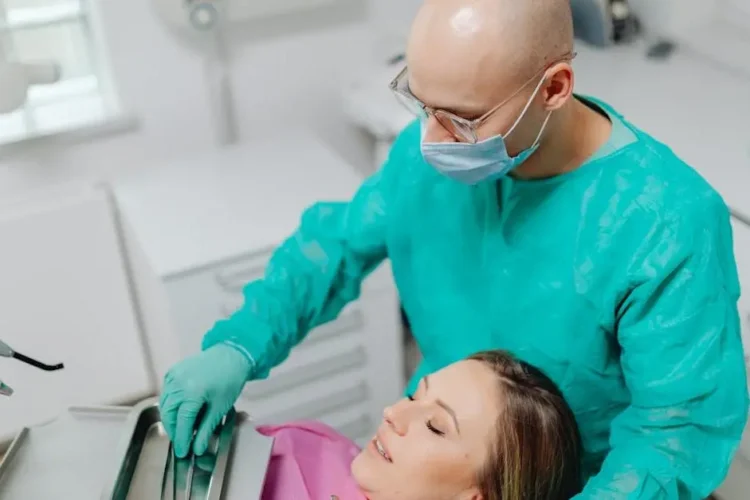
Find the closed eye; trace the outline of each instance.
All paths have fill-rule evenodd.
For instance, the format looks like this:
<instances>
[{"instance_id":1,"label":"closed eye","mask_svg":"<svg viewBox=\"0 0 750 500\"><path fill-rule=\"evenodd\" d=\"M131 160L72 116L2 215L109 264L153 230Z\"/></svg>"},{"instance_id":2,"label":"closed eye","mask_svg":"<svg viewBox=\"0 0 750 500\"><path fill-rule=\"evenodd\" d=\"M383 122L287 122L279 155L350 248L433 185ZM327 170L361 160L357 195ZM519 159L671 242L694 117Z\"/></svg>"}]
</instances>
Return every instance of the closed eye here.
<instances>
[{"instance_id":1,"label":"closed eye","mask_svg":"<svg viewBox=\"0 0 750 500\"><path fill-rule=\"evenodd\" d=\"M445 434L444 432L434 427L432 423L429 420L426 424L427 427L430 431L439 436L444 436Z\"/></svg>"},{"instance_id":2,"label":"closed eye","mask_svg":"<svg viewBox=\"0 0 750 500\"><path fill-rule=\"evenodd\" d=\"M436 428L431 422L432 421L427 421L426 423L426 427L433 433L441 437L445 435L445 432L442 431ZM406 397L411 401L415 401L415 398L410 394Z\"/></svg>"}]
</instances>

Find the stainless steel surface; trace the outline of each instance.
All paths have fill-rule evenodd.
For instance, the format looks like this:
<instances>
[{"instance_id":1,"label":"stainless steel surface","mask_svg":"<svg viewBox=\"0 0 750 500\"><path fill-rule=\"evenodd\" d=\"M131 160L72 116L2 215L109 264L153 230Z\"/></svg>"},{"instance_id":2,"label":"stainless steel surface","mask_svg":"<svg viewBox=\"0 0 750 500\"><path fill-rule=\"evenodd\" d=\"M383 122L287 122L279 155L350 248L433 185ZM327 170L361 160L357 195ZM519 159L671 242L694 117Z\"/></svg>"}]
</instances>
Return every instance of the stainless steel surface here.
<instances>
[{"instance_id":1,"label":"stainless steel surface","mask_svg":"<svg viewBox=\"0 0 750 500\"><path fill-rule=\"evenodd\" d=\"M165 465L164 483L162 489L162 500L175 500L175 476L174 472L175 464L175 459L173 447L170 442Z\"/></svg>"},{"instance_id":2,"label":"stainless steel surface","mask_svg":"<svg viewBox=\"0 0 750 500\"><path fill-rule=\"evenodd\" d=\"M138 500L162 497L166 500L220 500L233 438L236 415L233 410L218 427L206 453L198 458L192 454L184 458L176 458L162 424L157 402L150 400L136 406L129 417L117 456L120 464L113 482L102 493L101 500Z\"/></svg>"},{"instance_id":3,"label":"stainless steel surface","mask_svg":"<svg viewBox=\"0 0 750 500\"><path fill-rule=\"evenodd\" d=\"M167 452L169 448L169 441L160 424L160 417L158 409L154 404L136 406L128 417L124 433L119 436L127 441L127 448L125 454L115 456L122 457L117 478L109 494L101 498L124 500L158 498L155 493L160 491Z\"/></svg>"},{"instance_id":4,"label":"stainless steel surface","mask_svg":"<svg viewBox=\"0 0 750 500\"><path fill-rule=\"evenodd\" d=\"M102 479L116 464L112 450L116 448L122 434L130 408L110 407L92 407L88 408L73 408L54 421L22 430L12 443L0 465L0 499L7 500L84 499L97 499L103 486Z\"/></svg>"},{"instance_id":5,"label":"stainless steel surface","mask_svg":"<svg viewBox=\"0 0 750 500\"><path fill-rule=\"evenodd\" d=\"M74 407L54 421L22 430L13 442L0 463L0 500L86 500L98 498L124 500L159 500L162 489L168 494L165 473L171 447L152 408L156 408L154 401L133 408L117 407ZM256 500L260 499L274 440L258 433L246 413L234 414L234 425L225 425L211 443L209 450L229 450L225 453L210 453L195 460L192 494L194 499L213 500L214 496L199 496L208 492L224 492L220 500ZM122 471L129 472L143 491L152 485L155 489L139 497L137 491L125 491L125 496L112 496L112 487L118 480ZM143 440L132 447L141 447L141 453L135 456L135 463L123 465L123 458L130 450L133 435ZM224 470L223 477L212 476L212 470ZM174 483L180 482L179 475L173 474Z\"/></svg>"}]
</instances>

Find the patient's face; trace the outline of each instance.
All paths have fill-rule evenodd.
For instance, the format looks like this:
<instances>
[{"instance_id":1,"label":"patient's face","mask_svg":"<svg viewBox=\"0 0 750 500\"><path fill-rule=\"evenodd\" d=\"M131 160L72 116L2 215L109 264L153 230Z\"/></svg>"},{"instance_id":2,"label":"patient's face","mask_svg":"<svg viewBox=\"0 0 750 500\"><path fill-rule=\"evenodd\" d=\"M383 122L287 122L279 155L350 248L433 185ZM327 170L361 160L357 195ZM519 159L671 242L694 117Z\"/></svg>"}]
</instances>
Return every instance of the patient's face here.
<instances>
[{"instance_id":1,"label":"patient's face","mask_svg":"<svg viewBox=\"0 0 750 500\"><path fill-rule=\"evenodd\" d=\"M495 422L500 408L496 378L489 368L477 361L460 361L422 380L412 400L403 399L384 411L384 419L374 439L369 443L352 464L352 474L363 491L370 500L481 500L475 479L489 451L488 445L494 437Z\"/></svg>"}]
</instances>

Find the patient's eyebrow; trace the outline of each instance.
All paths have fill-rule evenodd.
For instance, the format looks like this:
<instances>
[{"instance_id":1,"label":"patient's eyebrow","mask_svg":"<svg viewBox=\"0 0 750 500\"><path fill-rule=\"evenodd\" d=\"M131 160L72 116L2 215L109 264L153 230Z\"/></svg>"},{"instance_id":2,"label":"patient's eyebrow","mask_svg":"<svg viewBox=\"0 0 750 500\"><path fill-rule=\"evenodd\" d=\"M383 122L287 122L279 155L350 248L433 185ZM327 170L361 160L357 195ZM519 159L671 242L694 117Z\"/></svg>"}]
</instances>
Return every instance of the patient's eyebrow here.
<instances>
[{"instance_id":1,"label":"patient's eyebrow","mask_svg":"<svg viewBox=\"0 0 750 500\"><path fill-rule=\"evenodd\" d=\"M436 403L448 413L452 418L458 434L460 434L460 430L457 417L455 411L446 403L440 399L436 399ZM429 389L429 376L425 376L423 379L426 391Z\"/></svg>"}]
</instances>

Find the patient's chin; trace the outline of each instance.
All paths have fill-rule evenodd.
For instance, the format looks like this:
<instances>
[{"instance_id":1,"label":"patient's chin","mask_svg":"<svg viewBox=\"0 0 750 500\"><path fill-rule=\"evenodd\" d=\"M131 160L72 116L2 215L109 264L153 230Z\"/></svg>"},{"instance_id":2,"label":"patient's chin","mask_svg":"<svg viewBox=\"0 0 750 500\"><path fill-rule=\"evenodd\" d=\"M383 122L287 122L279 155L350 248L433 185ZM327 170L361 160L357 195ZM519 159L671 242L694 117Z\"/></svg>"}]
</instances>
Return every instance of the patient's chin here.
<instances>
[{"instance_id":1,"label":"patient's chin","mask_svg":"<svg viewBox=\"0 0 750 500\"><path fill-rule=\"evenodd\" d=\"M375 489L377 479L377 468L365 448L354 460L351 465L351 474L358 486L365 491L370 491Z\"/></svg>"},{"instance_id":2,"label":"patient's chin","mask_svg":"<svg viewBox=\"0 0 750 500\"><path fill-rule=\"evenodd\" d=\"M360 477L362 476L364 463L362 463L367 461L363 450L358 454L352 462L350 468L352 476L357 482L360 485Z\"/></svg>"}]
</instances>

